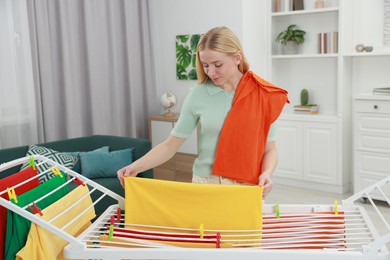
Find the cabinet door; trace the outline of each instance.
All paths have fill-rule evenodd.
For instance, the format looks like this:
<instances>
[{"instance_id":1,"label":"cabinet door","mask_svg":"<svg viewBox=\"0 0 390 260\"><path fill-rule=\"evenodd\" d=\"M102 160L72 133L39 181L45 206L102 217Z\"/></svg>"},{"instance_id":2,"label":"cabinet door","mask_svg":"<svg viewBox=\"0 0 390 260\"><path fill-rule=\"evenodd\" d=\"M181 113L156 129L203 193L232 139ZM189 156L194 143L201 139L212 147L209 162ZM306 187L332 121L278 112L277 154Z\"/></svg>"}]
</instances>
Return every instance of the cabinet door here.
<instances>
[{"instance_id":1,"label":"cabinet door","mask_svg":"<svg viewBox=\"0 0 390 260\"><path fill-rule=\"evenodd\" d=\"M330 184L337 184L337 146L336 142L337 138L337 129L336 125L328 124L319 124L305 124L303 132L304 136L304 155L303 159L304 169L304 180Z\"/></svg>"},{"instance_id":2,"label":"cabinet door","mask_svg":"<svg viewBox=\"0 0 390 260\"><path fill-rule=\"evenodd\" d=\"M151 123L151 137L152 147L154 147L165 140L170 134L171 131L173 126L173 123L171 122L160 121L152 120Z\"/></svg>"},{"instance_id":3,"label":"cabinet door","mask_svg":"<svg viewBox=\"0 0 390 260\"><path fill-rule=\"evenodd\" d=\"M276 144L279 157L278 165L276 170L275 175L279 177L285 177L293 179L302 179L303 175L302 166L302 128L300 124L288 122L281 121L277 123L277 137Z\"/></svg>"},{"instance_id":4,"label":"cabinet door","mask_svg":"<svg viewBox=\"0 0 390 260\"><path fill-rule=\"evenodd\" d=\"M357 192L368 186L377 182L389 176L390 154L388 153L379 153L363 151L355 151L355 157L354 166L355 170L354 181L354 192ZM383 196L376 190L373 194L376 199L384 200ZM387 187L384 191L387 196L390 197L390 188Z\"/></svg>"}]
</instances>

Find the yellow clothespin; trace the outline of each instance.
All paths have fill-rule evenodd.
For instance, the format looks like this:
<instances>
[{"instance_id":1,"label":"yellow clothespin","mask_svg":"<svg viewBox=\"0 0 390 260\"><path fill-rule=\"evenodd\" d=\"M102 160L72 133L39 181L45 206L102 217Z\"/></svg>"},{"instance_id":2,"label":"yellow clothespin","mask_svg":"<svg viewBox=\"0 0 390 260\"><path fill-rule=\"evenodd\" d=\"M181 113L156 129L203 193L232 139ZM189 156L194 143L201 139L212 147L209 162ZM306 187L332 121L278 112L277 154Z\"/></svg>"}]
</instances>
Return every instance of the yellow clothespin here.
<instances>
[{"instance_id":1,"label":"yellow clothespin","mask_svg":"<svg viewBox=\"0 0 390 260\"><path fill-rule=\"evenodd\" d=\"M15 192L14 188L7 188L8 196L10 201L12 199L14 202L15 203L17 204L18 203L17 196Z\"/></svg>"},{"instance_id":2,"label":"yellow clothespin","mask_svg":"<svg viewBox=\"0 0 390 260\"><path fill-rule=\"evenodd\" d=\"M201 224L199 229L200 231L200 239L203 239L204 235L204 226L205 225Z\"/></svg>"},{"instance_id":3,"label":"yellow clothespin","mask_svg":"<svg viewBox=\"0 0 390 260\"><path fill-rule=\"evenodd\" d=\"M337 215L338 215L338 202L336 198L334 201L334 214Z\"/></svg>"},{"instance_id":4,"label":"yellow clothespin","mask_svg":"<svg viewBox=\"0 0 390 260\"><path fill-rule=\"evenodd\" d=\"M54 175L58 175L62 178L63 177L61 173L57 167L56 165L55 167L51 168L52 171Z\"/></svg>"},{"instance_id":5,"label":"yellow clothespin","mask_svg":"<svg viewBox=\"0 0 390 260\"><path fill-rule=\"evenodd\" d=\"M276 214L276 218L279 219L280 217L280 208L279 204L276 204L275 207Z\"/></svg>"},{"instance_id":6,"label":"yellow clothespin","mask_svg":"<svg viewBox=\"0 0 390 260\"><path fill-rule=\"evenodd\" d=\"M29 161L29 166L33 168L33 170L36 170L36 166L35 161L33 156L30 156Z\"/></svg>"}]
</instances>

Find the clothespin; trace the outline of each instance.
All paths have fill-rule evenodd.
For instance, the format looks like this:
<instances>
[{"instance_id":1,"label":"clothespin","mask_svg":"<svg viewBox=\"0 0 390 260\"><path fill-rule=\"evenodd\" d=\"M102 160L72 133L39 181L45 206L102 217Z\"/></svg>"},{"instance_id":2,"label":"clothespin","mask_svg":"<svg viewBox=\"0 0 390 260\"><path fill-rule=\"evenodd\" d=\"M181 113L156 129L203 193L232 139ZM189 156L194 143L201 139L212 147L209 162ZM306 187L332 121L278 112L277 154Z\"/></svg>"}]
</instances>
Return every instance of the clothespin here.
<instances>
[{"instance_id":1,"label":"clothespin","mask_svg":"<svg viewBox=\"0 0 390 260\"><path fill-rule=\"evenodd\" d=\"M14 202L15 203L17 204L18 203L17 196L15 192L14 188L7 188L8 196L10 201L12 199Z\"/></svg>"},{"instance_id":2,"label":"clothespin","mask_svg":"<svg viewBox=\"0 0 390 260\"><path fill-rule=\"evenodd\" d=\"M276 214L276 218L279 219L280 217L280 208L279 204L276 204L275 207Z\"/></svg>"},{"instance_id":3,"label":"clothespin","mask_svg":"<svg viewBox=\"0 0 390 260\"><path fill-rule=\"evenodd\" d=\"M85 183L76 176L74 180L74 181L78 186L83 185L81 186L85 186Z\"/></svg>"},{"instance_id":4,"label":"clothespin","mask_svg":"<svg viewBox=\"0 0 390 260\"><path fill-rule=\"evenodd\" d=\"M217 232L216 237L216 248L221 248L221 236L220 232Z\"/></svg>"},{"instance_id":5,"label":"clothespin","mask_svg":"<svg viewBox=\"0 0 390 260\"><path fill-rule=\"evenodd\" d=\"M33 170L36 170L36 166L35 161L33 156L30 156L29 161L29 166L33 168Z\"/></svg>"},{"instance_id":6,"label":"clothespin","mask_svg":"<svg viewBox=\"0 0 390 260\"><path fill-rule=\"evenodd\" d=\"M112 225L110 225L110 229L108 239L110 241L112 241L113 234L114 228L114 226Z\"/></svg>"},{"instance_id":7,"label":"clothespin","mask_svg":"<svg viewBox=\"0 0 390 260\"><path fill-rule=\"evenodd\" d=\"M204 235L204 226L205 225L201 224L199 229L200 233L200 239L203 239Z\"/></svg>"},{"instance_id":8,"label":"clothespin","mask_svg":"<svg viewBox=\"0 0 390 260\"><path fill-rule=\"evenodd\" d=\"M62 179L63 177L61 173L57 167L56 165L55 167L51 168L52 171L54 175L59 175Z\"/></svg>"},{"instance_id":9,"label":"clothespin","mask_svg":"<svg viewBox=\"0 0 390 260\"><path fill-rule=\"evenodd\" d=\"M110 225L114 225L115 221L114 219L114 215L113 214L110 218Z\"/></svg>"},{"instance_id":10,"label":"clothespin","mask_svg":"<svg viewBox=\"0 0 390 260\"><path fill-rule=\"evenodd\" d=\"M336 198L334 201L334 214L337 215L338 215L338 202Z\"/></svg>"},{"instance_id":11,"label":"clothespin","mask_svg":"<svg viewBox=\"0 0 390 260\"><path fill-rule=\"evenodd\" d=\"M28 207L31 211L34 215L35 214L37 213L41 216L43 216L43 214L40 209L36 204L37 203L33 202L31 207L29 204Z\"/></svg>"},{"instance_id":12,"label":"clothespin","mask_svg":"<svg viewBox=\"0 0 390 260\"><path fill-rule=\"evenodd\" d=\"M118 207L117 210L117 222L120 223L121 221L121 208Z\"/></svg>"}]
</instances>

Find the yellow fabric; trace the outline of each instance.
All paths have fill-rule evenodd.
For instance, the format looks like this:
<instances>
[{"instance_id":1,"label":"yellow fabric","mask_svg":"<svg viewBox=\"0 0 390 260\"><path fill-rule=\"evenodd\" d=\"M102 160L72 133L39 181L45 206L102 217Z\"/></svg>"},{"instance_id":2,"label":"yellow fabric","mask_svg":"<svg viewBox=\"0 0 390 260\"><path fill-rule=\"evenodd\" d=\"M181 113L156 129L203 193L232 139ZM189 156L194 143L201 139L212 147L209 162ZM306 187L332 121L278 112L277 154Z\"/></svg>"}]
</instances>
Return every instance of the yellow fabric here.
<instances>
[{"instance_id":1,"label":"yellow fabric","mask_svg":"<svg viewBox=\"0 0 390 260\"><path fill-rule=\"evenodd\" d=\"M25 247L17 253L17 259L38 259L43 260L64 259L62 251L68 242L50 232L46 229L34 223L32 223ZM93 203L89 195L81 201L77 202L80 198L89 193L88 187L81 185L64 197L48 207L42 210L43 215L41 218L48 221L75 204L76 206L73 207L60 217L53 221L52 224L60 228L64 226L72 220ZM91 224L91 220L95 217L94 207L90 207L92 208L86 212L79 218L65 229L66 233L76 236L80 234Z\"/></svg>"},{"instance_id":2,"label":"yellow fabric","mask_svg":"<svg viewBox=\"0 0 390 260\"><path fill-rule=\"evenodd\" d=\"M124 238L112 237L111 242L110 242L108 240L108 236L106 235L100 235L98 240L104 241L108 241L108 242L103 242L99 245L104 246L119 247L132 248L136 248L146 244L140 243L139 242L140 246L133 245L127 244L126 243L137 244L134 239L134 241L132 241ZM216 244L214 243L200 243L178 242L170 242L166 241L150 240L145 240L143 241L154 243L164 244L170 246L174 246L186 248L216 248ZM233 248L233 244L231 243L221 243L219 248ZM125 244L119 244L121 243L125 243Z\"/></svg>"},{"instance_id":3,"label":"yellow fabric","mask_svg":"<svg viewBox=\"0 0 390 260\"><path fill-rule=\"evenodd\" d=\"M205 184L199 184L176 182L130 177L125 177L125 222L129 224L142 224L162 226L199 229L202 223L205 230L209 229L224 230L261 230L262 226L262 196L263 188L258 186L240 186Z\"/></svg>"}]
</instances>

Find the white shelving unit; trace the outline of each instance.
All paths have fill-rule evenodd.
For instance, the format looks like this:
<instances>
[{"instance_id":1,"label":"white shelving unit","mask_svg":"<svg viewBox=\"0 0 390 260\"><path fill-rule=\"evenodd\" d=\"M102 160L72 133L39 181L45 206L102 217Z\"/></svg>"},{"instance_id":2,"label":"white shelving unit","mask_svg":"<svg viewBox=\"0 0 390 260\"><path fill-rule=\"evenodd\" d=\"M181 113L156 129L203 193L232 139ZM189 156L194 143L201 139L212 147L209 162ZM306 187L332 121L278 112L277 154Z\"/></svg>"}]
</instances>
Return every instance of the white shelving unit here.
<instances>
[{"instance_id":1,"label":"white shelving unit","mask_svg":"<svg viewBox=\"0 0 390 260\"><path fill-rule=\"evenodd\" d=\"M349 20L348 25L351 33L348 38L344 43L345 52L344 59L344 63L347 64L350 70L349 81L352 86L353 107L352 105L353 117L353 183L354 191L359 191L364 187L382 178L390 175L390 95L373 95L373 88L390 87L390 75L389 71L390 61L390 46L383 45L383 1L378 0L374 1L366 0L344 0L345 15ZM361 44L374 47L372 52L358 52L354 49L357 44ZM382 195L374 194L374 198L379 199L383 199ZM387 195L390 194L390 189L384 190Z\"/></svg>"},{"instance_id":2,"label":"white shelving unit","mask_svg":"<svg viewBox=\"0 0 390 260\"><path fill-rule=\"evenodd\" d=\"M279 163L273 179L278 183L339 193L349 192L351 185L351 137L347 135L351 129L351 103L350 99L351 89L350 84L344 84L345 80L346 68L343 58L342 34L344 30L341 1L329 1L324 8L282 12L274 12L273 1L269 1L268 9L269 13L269 31L268 36L270 53L269 58L270 72L269 79L275 84L285 89L289 92L290 105L286 106L277 123L278 129L277 147L279 154ZM280 44L274 42L278 34L291 24L295 24L299 29L306 30L305 41L300 47L300 52L295 55L281 55ZM318 53L318 33L339 32L338 52L322 54ZM305 88L309 90L309 103L316 103L319 107L319 114L315 115L294 113L293 105L300 105L300 91Z\"/></svg>"},{"instance_id":3,"label":"white shelving unit","mask_svg":"<svg viewBox=\"0 0 390 260\"><path fill-rule=\"evenodd\" d=\"M269 1L268 6L269 31L268 35L270 52L268 62L270 69L269 80L288 91L291 104L285 108L278 122L278 138L277 145L280 157L278 168L275 173L275 181L279 183L343 193L350 190L354 183L355 192L370 182L374 182L389 173L389 155L387 150L365 151L366 147L361 145L364 138L368 136L377 135L377 130L368 133L361 125L363 121L376 122L383 133L389 127L388 112L363 111L360 105L368 103L372 106L379 102L382 107L389 107L390 98L370 95L375 87L390 87L390 46L383 45L383 17L384 11L383 0L325 0L325 8L274 13L273 1ZM308 33L298 55L281 55L280 47L275 41L276 35L290 24L294 24ZM318 54L318 33L338 31L338 53ZM293 106L300 103L300 91L304 88L309 90L309 102L319 104L319 115L305 115L294 113ZM355 48L357 44L374 47L372 52L357 52ZM380 137L380 145L386 145L390 137L385 134ZM378 113L382 119L378 121ZM371 168L367 171L369 163Z\"/></svg>"}]
</instances>

